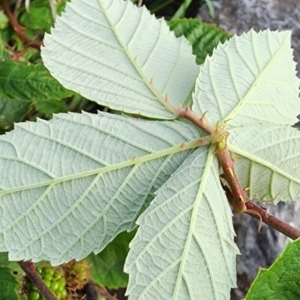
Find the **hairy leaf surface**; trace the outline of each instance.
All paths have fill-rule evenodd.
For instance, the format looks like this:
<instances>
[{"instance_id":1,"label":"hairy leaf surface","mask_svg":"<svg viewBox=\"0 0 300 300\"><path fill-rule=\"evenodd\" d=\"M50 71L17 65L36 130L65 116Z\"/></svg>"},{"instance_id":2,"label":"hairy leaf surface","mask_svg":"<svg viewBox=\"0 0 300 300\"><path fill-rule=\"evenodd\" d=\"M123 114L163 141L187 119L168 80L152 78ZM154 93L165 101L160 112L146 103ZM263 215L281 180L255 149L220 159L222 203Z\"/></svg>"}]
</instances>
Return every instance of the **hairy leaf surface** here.
<instances>
[{"instance_id":1,"label":"hairy leaf surface","mask_svg":"<svg viewBox=\"0 0 300 300\"><path fill-rule=\"evenodd\" d=\"M235 279L236 273L235 266L236 262L235 257L238 251L233 241L234 234L231 217L231 211L219 180L218 164L213 157L212 149L201 147L188 157L176 172L159 190L156 197L138 220L139 228L136 236L132 242L124 270L130 274L128 292L130 299L156 300L169 299L227 299L231 288L235 286Z\"/></svg>"},{"instance_id":2,"label":"hairy leaf surface","mask_svg":"<svg viewBox=\"0 0 300 300\"><path fill-rule=\"evenodd\" d=\"M279 201L288 201L295 200L300 194L300 132L289 126L267 126L258 125L254 126L248 126L246 130L242 128L231 129L229 139L229 149L232 153L233 157L237 159L235 163L235 169L242 186L249 187L249 195L250 199L270 200L274 199L275 203Z\"/></svg>"},{"instance_id":3,"label":"hairy leaf surface","mask_svg":"<svg viewBox=\"0 0 300 300\"><path fill-rule=\"evenodd\" d=\"M165 107L170 105L165 101L166 97L175 108L191 100L191 95L199 69L195 62L190 47L184 38L176 39L163 19L158 20L148 12L145 7L139 8L133 5L130 1L116 0L75 0L67 4L66 11L57 21L51 35L46 35L44 42L46 47L42 49L42 54L45 65L55 77L66 87L79 93L89 99L117 110L162 119L171 119L177 117Z\"/></svg>"},{"instance_id":4,"label":"hairy leaf surface","mask_svg":"<svg viewBox=\"0 0 300 300\"><path fill-rule=\"evenodd\" d=\"M189 154L191 150L183 150L183 143L188 147L195 147L195 142L199 137L199 132L191 125L184 122L174 121L155 122L102 113L95 115L85 114L60 114L48 122L40 120L36 123L19 124L14 131L0 138L0 251L8 251L10 260L22 260L32 259L33 261L48 260L55 264L63 263L75 258L80 259L85 257L91 252L99 252L121 231L130 230L135 226L134 221L154 197L154 193L169 177Z\"/></svg>"},{"instance_id":5,"label":"hairy leaf surface","mask_svg":"<svg viewBox=\"0 0 300 300\"><path fill-rule=\"evenodd\" d=\"M296 116L299 112L299 101L298 94L299 80L296 75L290 42L290 32L272 32L268 30L257 33L252 30L239 37L235 36L223 45L219 45L213 55L207 59L201 69L196 84L194 99L193 110L200 115L207 111L207 118L212 125L221 122L227 121L228 127L246 126L258 124L269 125L286 125L295 123Z\"/></svg>"}]
</instances>

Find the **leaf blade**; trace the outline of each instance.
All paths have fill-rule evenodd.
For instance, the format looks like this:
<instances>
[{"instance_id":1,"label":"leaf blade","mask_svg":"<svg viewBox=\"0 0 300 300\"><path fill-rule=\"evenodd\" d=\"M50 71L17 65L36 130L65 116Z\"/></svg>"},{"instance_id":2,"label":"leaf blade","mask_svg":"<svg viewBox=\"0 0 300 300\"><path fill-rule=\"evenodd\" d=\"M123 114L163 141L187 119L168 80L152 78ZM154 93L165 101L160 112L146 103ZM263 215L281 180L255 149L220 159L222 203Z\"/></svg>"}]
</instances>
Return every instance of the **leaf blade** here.
<instances>
[{"instance_id":1,"label":"leaf blade","mask_svg":"<svg viewBox=\"0 0 300 300\"><path fill-rule=\"evenodd\" d=\"M0 251L8 251L11 260L30 259L34 261L49 260L55 265L75 258L80 259L87 256L91 251L98 252L121 231L133 229L136 218L152 199L154 191L159 188L172 173L191 150L183 151L179 149L182 142L199 137L199 133L193 126L180 122L154 122L107 114L92 115L86 114L63 114L55 116L54 120L49 122L43 121L18 125L14 131L0 138L2 145L0 159L1 174L0 209L3 216L0 225ZM14 211L11 207L18 207Z\"/></svg>"},{"instance_id":2,"label":"leaf blade","mask_svg":"<svg viewBox=\"0 0 300 300\"><path fill-rule=\"evenodd\" d=\"M22 99L25 101L37 101L47 99L58 100L74 95L74 92L65 89L56 79L52 77L43 64L29 65L24 63L6 60L1 62L0 67L0 95L7 99Z\"/></svg>"},{"instance_id":3,"label":"leaf blade","mask_svg":"<svg viewBox=\"0 0 300 300\"><path fill-rule=\"evenodd\" d=\"M18 300L20 299L17 293L17 289L19 288L19 283L16 278L16 277L11 274L11 270L9 268L5 267L0 267L0 285L1 299L6 300Z\"/></svg>"},{"instance_id":4,"label":"leaf blade","mask_svg":"<svg viewBox=\"0 0 300 300\"><path fill-rule=\"evenodd\" d=\"M235 285L235 257L237 249L233 242L233 230L230 210L225 196L220 185L217 164L213 157L212 152L208 153L208 149L201 147L188 157L176 172L158 192L156 198L138 220L139 228L136 236L131 244L131 248L125 264L125 271L130 274L128 292L130 299L203 299L227 299L231 287ZM214 194L213 201L205 199L205 195L210 198Z\"/></svg>"},{"instance_id":5,"label":"leaf blade","mask_svg":"<svg viewBox=\"0 0 300 300\"><path fill-rule=\"evenodd\" d=\"M196 85L193 110L201 115L207 111L207 118L213 124L227 120L227 124L231 127L252 125L260 122L271 125L286 124L295 124L295 112L298 108L298 80L295 74L295 63L292 58L292 50L290 46L290 32L272 32L268 30L257 33L252 30L240 37L235 36L223 45L218 46L213 57L207 59L200 72Z\"/></svg>"},{"instance_id":6,"label":"leaf blade","mask_svg":"<svg viewBox=\"0 0 300 300\"><path fill-rule=\"evenodd\" d=\"M204 63L205 59L208 55L212 55L214 49L219 43L223 43L231 37L230 35L221 29L216 27L214 24L210 24L201 22L200 19L173 19L169 21L168 20L168 24L177 37L184 35L191 44L193 48L193 52L196 56L196 61L199 66Z\"/></svg>"},{"instance_id":7,"label":"leaf blade","mask_svg":"<svg viewBox=\"0 0 300 300\"><path fill-rule=\"evenodd\" d=\"M176 39L163 20L157 20L144 8L137 8L129 1L125 2L120 0L92 1L75 0L67 5L66 12L62 18L58 18L56 26L51 35L46 35L42 54L45 64L52 74L65 86L100 104L108 106L114 109L136 114L163 119L170 119L175 118L174 113L169 111L172 107L164 100L168 98L171 105L177 107L191 98L191 94L198 71L193 57L189 52L189 46L184 39ZM67 31L69 38L65 39ZM149 28L148 33L143 29ZM74 45L74 39L78 42Z\"/></svg>"},{"instance_id":8,"label":"leaf blade","mask_svg":"<svg viewBox=\"0 0 300 300\"><path fill-rule=\"evenodd\" d=\"M240 128L231 129L228 141L228 147L230 151L236 159L235 164L235 171L243 187L249 187L249 195L250 199L268 200L274 199L274 204L280 201L294 201L300 194L300 167L299 162L300 132L292 127L286 126L264 126L255 125L247 127L247 130Z\"/></svg>"}]
</instances>

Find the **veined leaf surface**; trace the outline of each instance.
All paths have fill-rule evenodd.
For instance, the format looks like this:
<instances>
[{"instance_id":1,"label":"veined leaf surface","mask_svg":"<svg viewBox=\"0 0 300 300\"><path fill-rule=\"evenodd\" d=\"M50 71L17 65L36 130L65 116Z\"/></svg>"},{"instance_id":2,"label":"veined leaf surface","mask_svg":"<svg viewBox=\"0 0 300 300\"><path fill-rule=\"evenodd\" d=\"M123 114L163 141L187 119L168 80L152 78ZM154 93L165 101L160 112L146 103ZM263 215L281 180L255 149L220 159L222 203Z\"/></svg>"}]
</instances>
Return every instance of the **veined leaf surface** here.
<instances>
[{"instance_id":1,"label":"veined leaf surface","mask_svg":"<svg viewBox=\"0 0 300 300\"><path fill-rule=\"evenodd\" d=\"M213 156L213 149L210 150L206 147L201 147L188 157L176 172L159 190L156 197L151 203L149 207L138 220L139 228L137 234L132 242L131 247L125 266L125 271L129 273L129 284L127 292L131 300L140 299L144 300L181 299L197 300L202 299L228 299L231 287L235 287L236 268L235 270L237 249L233 241L234 234L231 217L231 211L219 180L218 164Z\"/></svg>"},{"instance_id":2,"label":"veined leaf surface","mask_svg":"<svg viewBox=\"0 0 300 300\"><path fill-rule=\"evenodd\" d=\"M139 8L133 5L130 1L116 0L75 0L67 4L66 11L63 16L58 18L51 35L46 35L44 42L46 47L42 49L43 62L53 75L57 79L66 87L79 93L89 99L117 110L149 117L164 119L172 119L177 117L165 107L168 103L176 107L191 100L191 95L199 69L191 52L191 48L184 38L177 39L169 29L166 23L163 19L158 20L148 12L145 7ZM164 101L167 97L169 102Z\"/></svg>"},{"instance_id":3,"label":"veined leaf surface","mask_svg":"<svg viewBox=\"0 0 300 300\"><path fill-rule=\"evenodd\" d=\"M85 114L60 114L48 122L40 120L36 123L17 124L15 131L0 137L0 251L8 251L10 260L22 260L32 259L33 261L48 260L56 265L74 259L82 259L92 252L100 252L120 231L131 230L135 225L135 220L154 197L154 193L169 177L193 150L183 150L182 143L195 147L192 141L199 138L199 131L185 122L173 121L165 121L157 122L101 113L97 115Z\"/></svg>"},{"instance_id":4,"label":"veined leaf surface","mask_svg":"<svg viewBox=\"0 0 300 300\"><path fill-rule=\"evenodd\" d=\"M249 195L250 199L270 200L274 199L274 202L295 200L300 194L300 132L289 126L270 126L254 125L248 126L246 130L242 127L233 129L230 129L230 135L228 141L228 148L236 159L235 164L235 169L239 180L243 187L249 187Z\"/></svg>"},{"instance_id":5,"label":"veined leaf surface","mask_svg":"<svg viewBox=\"0 0 300 300\"><path fill-rule=\"evenodd\" d=\"M235 159L235 169L239 180L244 188L249 188L249 199L271 199L287 201L293 200L300 195L300 132L289 125L296 122L296 116L300 111L300 102L298 96L299 79L295 76L295 64L293 60L289 32L272 32L268 30L263 32L256 33L252 31L239 37L234 37L223 45L219 46L212 57L207 59L197 80L193 108L197 113L201 114L207 111L206 117L212 125L224 122L226 129L230 134L228 140L228 148Z\"/></svg>"},{"instance_id":6,"label":"veined leaf surface","mask_svg":"<svg viewBox=\"0 0 300 300\"><path fill-rule=\"evenodd\" d=\"M194 95L193 110L200 115L207 111L207 118L212 125L222 122L227 121L228 128L233 127L259 124L268 125L287 125L295 123L296 117L300 110L300 102L298 97L299 80L296 75L290 42L290 32L272 32L268 30L257 33L252 30L239 37L235 36L224 44L220 44L214 52L213 56L208 58L200 70L200 74L196 82L196 87Z\"/></svg>"}]
</instances>

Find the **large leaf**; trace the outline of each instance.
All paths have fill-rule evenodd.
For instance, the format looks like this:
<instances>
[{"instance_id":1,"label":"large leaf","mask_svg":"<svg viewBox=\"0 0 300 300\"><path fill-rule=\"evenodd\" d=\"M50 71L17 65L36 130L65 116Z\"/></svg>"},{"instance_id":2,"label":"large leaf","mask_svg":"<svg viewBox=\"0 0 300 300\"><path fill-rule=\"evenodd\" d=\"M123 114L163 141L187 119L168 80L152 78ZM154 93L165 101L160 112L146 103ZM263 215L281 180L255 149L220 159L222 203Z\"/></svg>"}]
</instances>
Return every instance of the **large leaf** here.
<instances>
[{"instance_id":1,"label":"large leaf","mask_svg":"<svg viewBox=\"0 0 300 300\"><path fill-rule=\"evenodd\" d=\"M198 130L185 122L173 121L155 122L121 116L105 114L94 115L86 114L60 114L48 122L41 120L37 123L29 123L17 125L15 130L0 138L0 251L8 251L10 260L22 260L32 259L33 261L48 260L55 264L66 262L74 258L79 259L86 257L91 251L100 252L119 232L133 229L135 220L153 198L155 192L169 177L192 151L186 149L197 146Z\"/></svg>"},{"instance_id":2,"label":"large leaf","mask_svg":"<svg viewBox=\"0 0 300 300\"><path fill-rule=\"evenodd\" d=\"M220 42L222 43L229 39L231 36L227 33L213 24L202 23L199 19L174 19L170 21L169 20L168 24L177 37L184 35L191 44L193 49L193 52L196 56L196 61L198 65L202 64L207 56L212 54L213 50Z\"/></svg>"},{"instance_id":3,"label":"large leaf","mask_svg":"<svg viewBox=\"0 0 300 300\"><path fill-rule=\"evenodd\" d=\"M114 109L155 118L171 119L176 117L169 109L169 103L176 107L191 100L191 95L199 69L195 63L190 47L184 38L176 39L164 20L158 20L147 11L145 7L139 8L133 5L130 1L116 0L75 0L67 4L65 13L57 21L51 35L46 35L44 42L45 46L42 50L43 59L46 66L54 76L66 87L79 93L89 99L110 107ZM167 97L169 101L165 101Z\"/></svg>"},{"instance_id":4,"label":"large leaf","mask_svg":"<svg viewBox=\"0 0 300 300\"><path fill-rule=\"evenodd\" d=\"M286 248L269 269L260 268L259 273L251 286L245 300L254 300L258 299L258 294L260 300L267 300L272 299L277 300L296 300L300 299L300 288L299 284L300 280L300 275L299 271L300 265L300 241L299 239L291 243L289 243Z\"/></svg>"},{"instance_id":5,"label":"large leaf","mask_svg":"<svg viewBox=\"0 0 300 300\"><path fill-rule=\"evenodd\" d=\"M236 271L235 267L236 261L235 257L238 251L233 241L234 234L231 217L231 212L223 190L219 181L218 165L213 156L213 149L200 148L187 158L176 172L159 190L156 197L148 208L138 220L139 228L137 234L132 243L125 267L125 271L130 273L128 291L131 300L138 299L160 300L165 299L227 299L231 288L235 286Z\"/></svg>"},{"instance_id":6,"label":"large leaf","mask_svg":"<svg viewBox=\"0 0 300 300\"><path fill-rule=\"evenodd\" d=\"M201 70L196 86L193 108L195 112L201 114L207 111L207 119L212 125L223 122L230 134L228 141L228 147L236 161L235 165L236 173L243 187L249 187L249 198L254 198L271 200L277 196L276 201L283 200L293 200L300 195L300 132L290 127L295 121L300 109L300 102L298 96L299 81L295 74L295 64L293 60L289 32L272 32L268 31L257 33L252 31L239 37L235 37L217 48L213 57L207 59Z\"/></svg>"}]
</instances>

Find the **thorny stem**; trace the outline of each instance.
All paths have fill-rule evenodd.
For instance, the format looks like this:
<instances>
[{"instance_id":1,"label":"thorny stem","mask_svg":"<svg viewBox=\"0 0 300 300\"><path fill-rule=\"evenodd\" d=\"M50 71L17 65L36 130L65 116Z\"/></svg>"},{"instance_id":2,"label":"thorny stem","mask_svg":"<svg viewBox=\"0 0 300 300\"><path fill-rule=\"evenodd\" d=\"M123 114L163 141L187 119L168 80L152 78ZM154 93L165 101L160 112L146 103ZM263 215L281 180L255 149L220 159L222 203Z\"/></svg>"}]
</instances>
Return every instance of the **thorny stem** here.
<instances>
[{"instance_id":1,"label":"thorny stem","mask_svg":"<svg viewBox=\"0 0 300 300\"><path fill-rule=\"evenodd\" d=\"M192 111L189 107L185 108L178 108L176 112L179 117L188 119L189 120L193 123L199 127L205 132L208 134L210 134L214 131L214 127L207 123L205 116L205 114L204 114L200 117L194 113Z\"/></svg>"},{"instance_id":2,"label":"thorny stem","mask_svg":"<svg viewBox=\"0 0 300 300\"><path fill-rule=\"evenodd\" d=\"M20 38L23 43L28 46L31 46L35 48L40 49L40 47L42 44L42 42L39 42L33 41L28 38L27 37L24 32L24 28L18 23L15 17L11 11L8 4L7 0L0 0L0 2L3 8L5 13L9 19L11 25L16 33Z\"/></svg>"},{"instance_id":3,"label":"thorny stem","mask_svg":"<svg viewBox=\"0 0 300 300\"><path fill-rule=\"evenodd\" d=\"M38 289L39 291L46 300L56 300L56 298L45 284L42 279L38 274L36 271L35 264L31 262L27 262L22 261L18 262L18 263L23 270L26 274L26 275Z\"/></svg>"},{"instance_id":4,"label":"thorny stem","mask_svg":"<svg viewBox=\"0 0 300 300\"><path fill-rule=\"evenodd\" d=\"M286 223L283 222L274 216L269 213L268 210L262 208L256 205L252 202L247 202L246 205L247 209L245 212L246 213L256 218L256 219L260 219L258 216L259 214L261 217L262 222L266 223L268 225L278 231L282 233L286 236L294 240L300 237L300 231ZM257 211L258 215L254 214L250 214L252 213L247 211L247 210L252 211Z\"/></svg>"},{"instance_id":5,"label":"thorny stem","mask_svg":"<svg viewBox=\"0 0 300 300\"><path fill-rule=\"evenodd\" d=\"M227 182L230 188L224 188L229 202L235 211L239 213L246 213L267 224L271 227L284 234L292 239L296 239L300 237L300 231L286 223L283 222L271 214L266 210L252 203L248 198L245 191L241 186L234 170L234 160L231 158L230 153L227 147L226 141L228 134L223 128L222 126L217 124L216 127L212 127L207 121L204 114L200 117L193 113L190 108L179 108L177 111L178 116L189 120L208 134L212 136L212 141L216 146L216 154L219 162L223 170L223 174L221 175ZM260 230L261 225L260 223L259 228Z\"/></svg>"}]
</instances>

